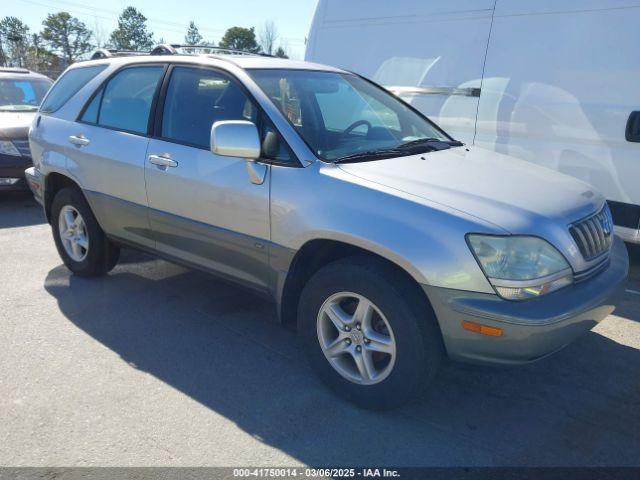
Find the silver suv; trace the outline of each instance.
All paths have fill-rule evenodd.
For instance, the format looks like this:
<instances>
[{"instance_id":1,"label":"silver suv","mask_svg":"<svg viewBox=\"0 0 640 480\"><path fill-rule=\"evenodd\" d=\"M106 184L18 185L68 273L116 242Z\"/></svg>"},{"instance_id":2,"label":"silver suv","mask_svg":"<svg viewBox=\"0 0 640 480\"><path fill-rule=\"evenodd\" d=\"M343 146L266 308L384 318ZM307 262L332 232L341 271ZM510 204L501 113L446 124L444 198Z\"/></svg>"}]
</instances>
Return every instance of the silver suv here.
<instances>
[{"instance_id":1,"label":"silver suv","mask_svg":"<svg viewBox=\"0 0 640 480\"><path fill-rule=\"evenodd\" d=\"M274 299L283 322L295 322L306 353L319 376L338 393L363 406L386 409L409 399L430 382L444 357L478 363L515 364L533 361L560 349L614 311L613 299L627 275L628 259L624 243L613 235L611 216L604 198L583 182L516 159L457 142L419 112L363 77L328 66L258 56L177 54L110 58L80 63L69 68L47 95L29 133L35 166L26 172L33 192L44 207L61 258L72 272L83 277L105 274L117 264L120 246L131 246L223 277Z\"/></svg>"}]
</instances>

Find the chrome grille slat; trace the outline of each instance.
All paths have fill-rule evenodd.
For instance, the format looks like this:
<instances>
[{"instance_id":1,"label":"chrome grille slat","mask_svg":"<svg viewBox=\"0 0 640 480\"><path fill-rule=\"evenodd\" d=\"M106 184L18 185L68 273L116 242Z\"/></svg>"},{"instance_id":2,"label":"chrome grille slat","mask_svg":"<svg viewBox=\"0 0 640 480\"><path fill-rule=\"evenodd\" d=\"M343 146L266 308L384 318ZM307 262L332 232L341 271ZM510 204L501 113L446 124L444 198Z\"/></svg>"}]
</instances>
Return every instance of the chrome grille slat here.
<instances>
[{"instance_id":1,"label":"chrome grille slat","mask_svg":"<svg viewBox=\"0 0 640 480\"><path fill-rule=\"evenodd\" d=\"M603 250L603 246L600 241L600 238L598 232L598 228L595 224L594 218L589 220L587 220L586 224L590 230L592 235L593 241L595 245L596 251L599 251L598 252Z\"/></svg>"},{"instance_id":2,"label":"chrome grille slat","mask_svg":"<svg viewBox=\"0 0 640 480\"><path fill-rule=\"evenodd\" d=\"M604 230L602 226L603 224L604 219L602 213L600 213L597 217L597 221L595 222L598 227L598 233L599 239L603 249L609 248L607 246L607 241L604 234Z\"/></svg>"},{"instance_id":3,"label":"chrome grille slat","mask_svg":"<svg viewBox=\"0 0 640 480\"><path fill-rule=\"evenodd\" d=\"M570 232L583 257L587 260L593 259L603 254L608 251L612 243L613 231L613 224L608 206L606 204L601 210L592 216L570 225Z\"/></svg>"},{"instance_id":4,"label":"chrome grille slat","mask_svg":"<svg viewBox=\"0 0 640 480\"><path fill-rule=\"evenodd\" d=\"M586 222L582 224L577 228L580 228L584 235L587 241L586 248L587 252L590 257L595 255L596 250L592 236L591 232Z\"/></svg>"},{"instance_id":5,"label":"chrome grille slat","mask_svg":"<svg viewBox=\"0 0 640 480\"><path fill-rule=\"evenodd\" d=\"M578 245L581 252L584 248L588 248L588 243L584 235L579 227L572 227L571 232L577 245ZM587 252L587 254L591 254L589 253Z\"/></svg>"}]
</instances>

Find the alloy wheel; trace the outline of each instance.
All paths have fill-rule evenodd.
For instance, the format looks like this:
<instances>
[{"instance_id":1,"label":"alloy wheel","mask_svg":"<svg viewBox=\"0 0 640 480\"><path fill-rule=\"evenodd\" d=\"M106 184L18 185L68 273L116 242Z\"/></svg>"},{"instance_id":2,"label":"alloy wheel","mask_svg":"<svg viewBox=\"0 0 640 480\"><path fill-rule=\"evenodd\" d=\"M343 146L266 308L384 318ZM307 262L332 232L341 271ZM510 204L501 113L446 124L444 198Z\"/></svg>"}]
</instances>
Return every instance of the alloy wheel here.
<instances>
[{"instance_id":1,"label":"alloy wheel","mask_svg":"<svg viewBox=\"0 0 640 480\"><path fill-rule=\"evenodd\" d=\"M89 246L89 242L86 225L83 218L76 208L70 205L66 205L60 210L58 224L60 239L67 255L73 260L77 262L83 261L87 257Z\"/></svg>"},{"instance_id":2,"label":"alloy wheel","mask_svg":"<svg viewBox=\"0 0 640 480\"><path fill-rule=\"evenodd\" d=\"M331 295L321 306L317 320L317 334L319 343L324 354L329 363L341 376L354 383L362 385L372 385L383 381L392 371L396 357L396 342L390 325L385 316L375 304L364 296L350 292L342 292Z\"/></svg>"}]
</instances>

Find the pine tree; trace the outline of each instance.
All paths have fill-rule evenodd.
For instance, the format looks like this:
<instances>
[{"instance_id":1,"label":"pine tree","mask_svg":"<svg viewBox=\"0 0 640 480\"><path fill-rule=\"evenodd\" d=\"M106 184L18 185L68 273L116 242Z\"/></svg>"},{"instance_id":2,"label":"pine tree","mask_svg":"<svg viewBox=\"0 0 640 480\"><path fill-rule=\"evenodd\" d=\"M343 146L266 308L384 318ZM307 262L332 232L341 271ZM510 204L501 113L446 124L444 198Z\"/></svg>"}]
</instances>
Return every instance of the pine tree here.
<instances>
[{"instance_id":1,"label":"pine tree","mask_svg":"<svg viewBox=\"0 0 640 480\"><path fill-rule=\"evenodd\" d=\"M118 28L111 33L110 41L114 48L125 50L139 51L148 50L153 46L153 34L147 31L146 22L147 18L135 8L130 6L124 9L118 20Z\"/></svg>"},{"instance_id":2,"label":"pine tree","mask_svg":"<svg viewBox=\"0 0 640 480\"><path fill-rule=\"evenodd\" d=\"M195 21L191 21L188 28L187 33L185 37L185 43L188 45L198 45L202 44L203 38L194 22Z\"/></svg>"}]
</instances>

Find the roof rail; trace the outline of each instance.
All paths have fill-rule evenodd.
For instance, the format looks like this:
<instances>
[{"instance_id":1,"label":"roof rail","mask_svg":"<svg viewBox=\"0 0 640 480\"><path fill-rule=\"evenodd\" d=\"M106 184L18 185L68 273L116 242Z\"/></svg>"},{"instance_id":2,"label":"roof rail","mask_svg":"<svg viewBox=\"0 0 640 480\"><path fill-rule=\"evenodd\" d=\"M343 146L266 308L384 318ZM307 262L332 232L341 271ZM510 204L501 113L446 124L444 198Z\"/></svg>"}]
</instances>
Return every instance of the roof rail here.
<instances>
[{"instance_id":1,"label":"roof rail","mask_svg":"<svg viewBox=\"0 0 640 480\"><path fill-rule=\"evenodd\" d=\"M28 69L15 67L0 67L0 73L12 73L23 74L27 74L31 73Z\"/></svg>"},{"instance_id":2,"label":"roof rail","mask_svg":"<svg viewBox=\"0 0 640 480\"><path fill-rule=\"evenodd\" d=\"M97 50L91 55L90 60L109 58L115 57L134 56L145 55L149 52L143 52L126 50L108 49L103 48Z\"/></svg>"},{"instance_id":3,"label":"roof rail","mask_svg":"<svg viewBox=\"0 0 640 480\"><path fill-rule=\"evenodd\" d=\"M139 51L108 49L104 48L96 50L91 56L90 60L118 57L148 55L227 55L258 56L273 57L273 55L262 53L257 53L248 51L218 47L211 45L199 45L169 44L158 44L149 51Z\"/></svg>"},{"instance_id":4,"label":"roof rail","mask_svg":"<svg viewBox=\"0 0 640 480\"><path fill-rule=\"evenodd\" d=\"M171 48L175 53L170 54L199 55L218 55L216 54L228 55L264 56L272 57L273 56L265 53L259 53L243 50L219 47L212 45L196 45L174 44L167 45L166 43L155 48L151 54L158 48Z\"/></svg>"}]
</instances>

